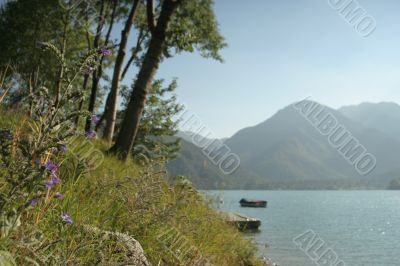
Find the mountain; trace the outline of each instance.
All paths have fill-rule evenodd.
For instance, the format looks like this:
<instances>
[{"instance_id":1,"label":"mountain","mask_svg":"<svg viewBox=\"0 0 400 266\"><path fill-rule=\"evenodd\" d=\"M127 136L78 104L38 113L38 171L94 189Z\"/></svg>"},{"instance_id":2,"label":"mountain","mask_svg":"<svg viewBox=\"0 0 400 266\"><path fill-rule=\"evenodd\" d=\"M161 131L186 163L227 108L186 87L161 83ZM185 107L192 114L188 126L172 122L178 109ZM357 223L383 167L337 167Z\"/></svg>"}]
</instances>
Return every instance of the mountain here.
<instances>
[{"instance_id":1,"label":"mountain","mask_svg":"<svg viewBox=\"0 0 400 266\"><path fill-rule=\"evenodd\" d=\"M385 133L395 139L400 141L400 105L390 102L382 102L380 103L362 103L358 105L348 106L341 107L338 111L340 112L345 116L364 125L365 127L372 128L379 130Z\"/></svg>"},{"instance_id":2,"label":"mountain","mask_svg":"<svg viewBox=\"0 0 400 266\"><path fill-rule=\"evenodd\" d=\"M364 111L359 111L354 107L346 107L336 110L319 104L315 102L308 101L305 105L312 106L309 110L301 109L306 113L310 114L306 116L292 105L285 107L270 118L255 126L242 129L224 142L240 159L240 167L234 174L226 176L203 155L201 149L192 143L188 142L183 145L181 157L168 166L174 174L192 175L194 183L207 188L253 188L303 189L326 188L332 189L351 188L386 188L393 178L397 177L398 159L397 155L400 148L400 141L393 135L396 129L395 125L389 129L383 125L384 129L371 125L375 113L368 108L362 107ZM331 145L327 136L320 133L317 128L318 123L311 123L309 117L322 121L324 116L329 115L337 120L337 125L343 126L354 140L365 146L365 153L369 153L376 157L376 167L366 176L360 175L354 166L345 159L343 153ZM313 107L321 112L317 115L310 115ZM393 115L391 119L400 119L400 114ZM390 111L380 112L390 118ZM393 110L397 110L396 106L392 106ZM383 109L390 108L385 105ZM366 118L370 118L368 124Z\"/></svg>"}]
</instances>

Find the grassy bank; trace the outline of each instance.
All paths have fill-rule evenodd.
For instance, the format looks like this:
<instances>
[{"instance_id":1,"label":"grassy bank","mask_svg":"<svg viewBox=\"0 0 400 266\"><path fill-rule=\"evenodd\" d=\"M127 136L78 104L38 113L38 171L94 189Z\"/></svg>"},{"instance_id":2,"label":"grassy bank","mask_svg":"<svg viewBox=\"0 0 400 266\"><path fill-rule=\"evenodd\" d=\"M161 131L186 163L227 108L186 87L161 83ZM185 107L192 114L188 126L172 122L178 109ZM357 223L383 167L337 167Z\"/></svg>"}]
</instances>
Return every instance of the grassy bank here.
<instances>
[{"instance_id":1,"label":"grassy bank","mask_svg":"<svg viewBox=\"0 0 400 266\"><path fill-rule=\"evenodd\" d=\"M115 238L106 238L101 234L97 234L84 229L90 226L103 230L123 232L133 237L140 242L149 261L154 265L193 265L195 261L208 261L210 265L233 266L238 265L264 265L255 257L256 249L237 230L224 222L217 213L212 210L191 184L182 179L167 181L164 171L154 164L140 166L132 162L123 163L105 154L106 146L99 141L76 138L68 145L68 151L58 160L61 166L60 175L62 182L54 190L49 190L45 198L24 212L21 218L21 224L9 235L0 239L1 250L8 250L20 265L131 265L127 249ZM10 112L2 111L0 115L0 128L12 128L17 132L24 132L23 117ZM60 223L60 215L67 212L71 217L73 224ZM62 194L63 198L59 199L57 192Z\"/></svg>"}]
</instances>

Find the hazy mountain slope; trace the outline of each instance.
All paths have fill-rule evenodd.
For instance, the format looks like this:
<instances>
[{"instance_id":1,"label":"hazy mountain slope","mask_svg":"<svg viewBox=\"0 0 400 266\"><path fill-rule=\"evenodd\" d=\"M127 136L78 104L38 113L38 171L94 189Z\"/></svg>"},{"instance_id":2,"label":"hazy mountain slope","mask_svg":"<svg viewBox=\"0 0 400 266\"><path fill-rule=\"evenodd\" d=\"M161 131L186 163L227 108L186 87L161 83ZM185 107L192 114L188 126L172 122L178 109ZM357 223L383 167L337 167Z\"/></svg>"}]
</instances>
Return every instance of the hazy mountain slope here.
<instances>
[{"instance_id":1,"label":"hazy mountain slope","mask_svg":"<svg viewBox=\"0 0 400 266\"><path fill-rule=\"evenodd\" d=\"M381 131L385 133L395 139L400 141L400 107L398 104L389 102L383 102L379 103L362 103L358 105L348 106L343 107L337 110L347 117L360 123L369 128L373 128Z\"/></svg>"}]
</instances>

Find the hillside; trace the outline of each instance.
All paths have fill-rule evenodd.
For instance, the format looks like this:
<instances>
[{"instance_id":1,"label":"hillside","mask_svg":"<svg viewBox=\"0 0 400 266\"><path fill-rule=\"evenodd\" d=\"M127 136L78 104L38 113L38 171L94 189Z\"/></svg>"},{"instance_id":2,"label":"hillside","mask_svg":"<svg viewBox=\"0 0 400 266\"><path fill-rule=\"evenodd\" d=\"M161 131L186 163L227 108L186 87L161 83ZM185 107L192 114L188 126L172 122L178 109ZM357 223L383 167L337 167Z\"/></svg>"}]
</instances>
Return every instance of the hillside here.
<instances>
[{"instance_id":1,"label":"hillside","mask_svg":"<svg viewBox=\"0 0 400 266\"><path fill-rule=\"evenodd\" d=\"M8 214L11 218L3 219L0 241L1 248L0 265L148 265L197 265L240 265L257 266L266 265L262 260L257 258L256 247L244 238L234 226L227 224L220 214L211 209L209 202L184 178L174 177L168 180L163 172L153 164L138 165L131 161L123 162L112 156L106 155L107 146L104 142L77 135L71 137L65 142L63 152L52 155L43 168L53 165L52 174L59 174L59 181L46 189L44 195L36 198L31 198L27 208L14 222L12 213ZM5 152L10 144L14 147L20 143L27 143L23 138L32 136L30 120L17 110L5 111L0 107L0 129L5 130L0 135L2 167L0 180L2 197L7 186L4 163L5 157L15 161L15 154ZM22 204L26 204L26 197L31 195L23 195ZM9 221L13 222L13 230L10 229ZM4 263L5 255L10 263ZM23 162L19 159L17 167Z\"/></svg>"}]
</instances>

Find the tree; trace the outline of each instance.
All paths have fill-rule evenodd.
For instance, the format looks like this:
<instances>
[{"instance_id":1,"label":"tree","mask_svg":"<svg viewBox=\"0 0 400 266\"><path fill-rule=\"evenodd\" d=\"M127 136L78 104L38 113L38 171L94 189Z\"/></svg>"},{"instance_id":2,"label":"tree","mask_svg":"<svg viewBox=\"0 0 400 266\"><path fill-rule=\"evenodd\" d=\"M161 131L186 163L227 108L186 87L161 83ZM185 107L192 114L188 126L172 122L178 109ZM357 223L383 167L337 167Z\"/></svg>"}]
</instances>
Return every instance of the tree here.
<instances>
[{"instance_id":1,"label":"tree","mask_svg":"<svg viewBox=\"0 0 400 266\"><path fill-rule=\"evenodd\" d=\"M185 1L177 0L166 0L162 2L158 11L159 15L156 16L153 11L153 0L147 0L147 25L151 33L151 37L131 93L130 100L127 106L118 136L114 145L110 150L111 153L117 154L120 159L126 160L131 152L136 137L146 101L147 95L162 58L172 56L173 48L177 54L184 51L192 52L196 49L199 50L201 55L205 57L211 57L218 60L222 60L218 52L225 46L224 40L220 35L218 31L218 27L212 7L212 0L189 0ZM154 17L158 17L157 22Z\"/></svg>"},{"instance_id":2,"label":"tree","mask_svg":"<svg viewBox=\"0 0 400 266\"><path fill-rule=\"evenodd\" d=\"M164 80L155 80L152 85L147 96L147 103L144 109L136 139L135 140L134 147L132 154L144 153L147 158L152 159L155 157L167 160L175 158L180 147L180 139L170 136L175 136L178 131L178 125L179 121L173 119L177 114L183 110L183 106L178 103L175 93L177 86L177 81L173 80L169 85L165 87L163 86ZM129 101L129 91L126 87L121 89L121 93L123 100L122 106L125 108ZM121 124L121 118L124 112L119 112L118 115L117 124Z\"/></svg>"}]
</instances>

